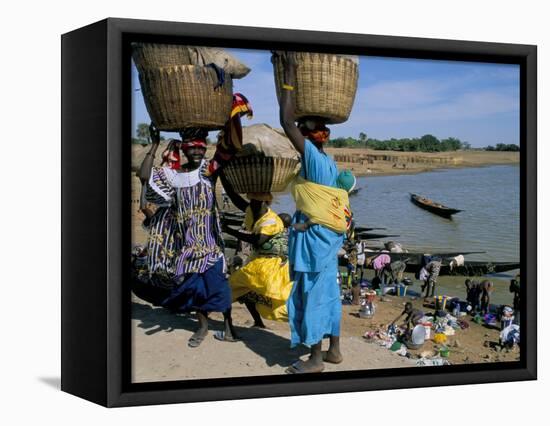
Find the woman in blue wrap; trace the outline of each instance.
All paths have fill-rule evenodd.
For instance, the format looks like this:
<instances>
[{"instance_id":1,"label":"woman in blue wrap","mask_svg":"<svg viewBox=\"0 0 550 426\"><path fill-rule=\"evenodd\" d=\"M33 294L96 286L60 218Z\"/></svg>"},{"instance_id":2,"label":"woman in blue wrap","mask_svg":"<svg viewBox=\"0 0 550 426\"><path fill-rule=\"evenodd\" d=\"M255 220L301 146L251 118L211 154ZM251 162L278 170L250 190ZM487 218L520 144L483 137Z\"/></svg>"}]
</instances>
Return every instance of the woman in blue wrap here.
<instances>
[{"instance_id":1,"label":"woman in blue wrap","mask_svg":"<svg viewBox=\"0 0 550 426\"><path fill-rule=\"evenodd\" d=\"M343 362L339 343L341 311L340 291L337 282L337 252L341 248L344 235L317 224L308 224L308 217L299 211L294 214L293 223L289 236L289 257L291 274L294 284L287 303L292 347L302 343L312 349L307 361L299 360L287 369L287 373L304 373L323 372L324 362L337 363ZM330 132L322 118L310 117L301 120L297 127L295 120L295 101L292 93L296 79L296 63L291 52L275 52L282 60L284 67L284 82L280 99L280 122L287 136L301 156L302 160L301 176L307 180L322 185L336 187L338 173L335 161L324 152L323 147L329 139ZM322 339L327 337L331 340L328 351L322 352Z\"/></svg>"}]
</instances>

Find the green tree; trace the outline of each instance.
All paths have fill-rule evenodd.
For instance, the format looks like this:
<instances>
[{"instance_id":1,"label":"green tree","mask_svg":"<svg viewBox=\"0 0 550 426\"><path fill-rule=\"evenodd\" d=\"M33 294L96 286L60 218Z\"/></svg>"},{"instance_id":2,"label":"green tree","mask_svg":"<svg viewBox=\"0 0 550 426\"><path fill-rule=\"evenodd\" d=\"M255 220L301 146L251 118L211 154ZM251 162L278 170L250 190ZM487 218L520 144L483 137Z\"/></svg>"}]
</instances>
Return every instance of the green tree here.
<instances>
[{"instance_id":1,"label":"green tree","mask_svg":"<svg viewBox=\"0 0 550 426\"><path fill-rule=\"evenodd\" d=\"M440 150L440 143L438 139L434 136L429 134L426 134L420 138L421 143L424 145L426 151L431 152L435 152Z\"/></svg>"},{"instance_id":2,"label":"green tree","mask_svg":"<svg viewBox=\"0 0 550 426\"><path fill-rule=\"evenodd\" d=\"M456 138L450 137L445 139L441 140L441 145L442 151L455 151L461 148L462 144L460 140Z\"/></svg>"}]
</instances>

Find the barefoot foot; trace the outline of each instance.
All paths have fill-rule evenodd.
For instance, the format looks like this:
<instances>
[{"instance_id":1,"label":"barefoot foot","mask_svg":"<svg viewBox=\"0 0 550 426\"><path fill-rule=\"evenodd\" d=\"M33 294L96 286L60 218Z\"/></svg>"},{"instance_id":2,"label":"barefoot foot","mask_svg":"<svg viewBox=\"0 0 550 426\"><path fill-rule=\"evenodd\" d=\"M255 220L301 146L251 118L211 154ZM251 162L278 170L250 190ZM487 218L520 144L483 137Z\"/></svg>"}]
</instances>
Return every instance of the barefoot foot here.
<instances>
[{"instance_id":1,"label":"barefoot foot","mask_svg":"<svg viewBox=\"0 0 550 426\"><path fill-rule=\"evenodd\" d=\"M336 352L331 352L330 350L328 351L323 351L322 353L323 361L326 362L334 364L340 364L343 360L343 358L340 352L334 353Z\"/></svg>"}]
</instances>

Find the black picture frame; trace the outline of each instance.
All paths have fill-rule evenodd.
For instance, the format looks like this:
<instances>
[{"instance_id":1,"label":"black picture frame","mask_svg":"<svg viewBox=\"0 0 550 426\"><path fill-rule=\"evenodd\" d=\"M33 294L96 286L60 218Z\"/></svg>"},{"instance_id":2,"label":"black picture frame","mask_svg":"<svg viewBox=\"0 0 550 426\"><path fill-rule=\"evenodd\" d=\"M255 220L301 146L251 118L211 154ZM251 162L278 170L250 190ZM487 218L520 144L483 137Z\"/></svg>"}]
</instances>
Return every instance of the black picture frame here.
<instances>
[{"instance_id":1,"label":"black picture frame","mask_svg":"<svg viewBox=\"0 0 550 426\"><path fill-rule=\"evenodd\" d=\"M327 393L527 380L537 378L537 274L536 198L537 108L537 46L525 45L259 28L109 18L63 35L62 40L62 372L61 389L107 407ZM521 308L521 349L519 362L360 371L299 375L273 376L130 384L129 242L130 238L129 172L130 108L130 42L139 40L239 48L305 50L394 57L520 64L520 235L521 279L522 283Z\"/></svg>"}]
</instances>

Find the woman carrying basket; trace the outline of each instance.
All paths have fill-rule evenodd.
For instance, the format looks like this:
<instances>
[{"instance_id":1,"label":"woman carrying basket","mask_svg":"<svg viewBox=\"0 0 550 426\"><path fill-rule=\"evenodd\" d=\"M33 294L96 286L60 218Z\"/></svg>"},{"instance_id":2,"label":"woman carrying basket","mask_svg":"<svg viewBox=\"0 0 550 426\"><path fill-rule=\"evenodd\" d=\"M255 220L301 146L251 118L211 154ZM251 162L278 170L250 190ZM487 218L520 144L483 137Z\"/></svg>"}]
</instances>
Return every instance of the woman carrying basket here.
<instances>
[{"instance_id":1,"label":"woman carrying basket","mask_svg":"<svg viewBox=\"0 0 550 426\"><path fill-rule=\"evenodd\" d=\"M231 135L226 138L232 143L231 147L219 143L214 160L205 162L207 130L192 127L180 133L182 141L171 145L163 155L163 167L153 167L153 158L160 141L159 132L153 127L149 128L154 145L142 164L139 176L144 185L143 198L159 207L152 218L148 218L150 231L147 254L147 268L136 275L133 291L139 296L150 302L178 312L196 311L199 326L188 342L189 347L196 347L200 345L208 333L208 312L222 312L224 316L224 340L233 341L237 339L231 320L231 291L225 275L226 266L223 251L224 246L214 191L219 165L233 154L229 149L236 144L240 144L241 130L240 119L241 115L251 115L252 111L245 97L235 93L231 114L223 133ZM180 165L180 148L187 160L186 164ZM163 277L162 286L154 279L158 275Z\"/></svg>"},{"instance_id":2,"label":"woman carrying basket","mask_svg":"<svg viewBox=\"0 0 550 426\"><path fill-rule=\"evenodd\" d=\"M311 348L308 361L299 360L287 369L287 373L308 373L324 371L324 362L337 363L343 362L339 343L341 313L341 305L339 288L337 284L337 254L342 245L346 228L336 231L330 228L328 222L323 225L316 223L299 230L291 228L289 236L289 258L292 278L294 282L288 303L289 322L291 333L291 347L304 343ZM314 117L295 123L295 102L292 94L296 80L296 63L293 55L285 52L275 52L273 60L278 56L283 61L284 77L280 100L280 122L287 136L301 156L302 166L300 174L302 192L293 189L293 195L323 201L328 196L337 201L341 195L337 186L338 171L334 160L325 153L323 147L329 139L330 132L322 119ZM313 219L301 210L297 200L297 210L293 219L294 224L308 223ZM325 336L330 338L329 350L322 353L322 340Z\"/></svg>"},{"instance_id":3,"label":"woman carrying basket","mask_svg":"<svg viewBox=\"0 0 550 426\"><path fill-rule=\"evenodd\" d=\"M176 253L171 255L173 285L170 291L159 304L175 312L196 311L199 326L188 342L188 346L195 347L200 345L208 333L208 312L222 312L224 316L224 333L226 340L235 340L235 334L230 317L231 301L231 293L225 274L225 263L219 216L215 201L213 177L207 173L208 163L204 159L206 151L205 131L199 130L193 133L189 132L182 133L181 148L188 162L177 169L166 167L151 167L146 177L146 200L152 203L170 209L175 220L174 227L179 242ZM163 239L165 235L150 234L150 242L156 238ZM150 257L156 254L149 252Z\"/></svg>"}]
</instances>

